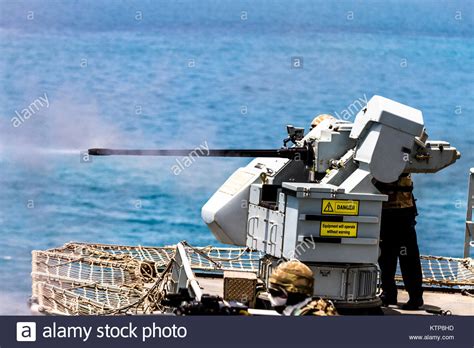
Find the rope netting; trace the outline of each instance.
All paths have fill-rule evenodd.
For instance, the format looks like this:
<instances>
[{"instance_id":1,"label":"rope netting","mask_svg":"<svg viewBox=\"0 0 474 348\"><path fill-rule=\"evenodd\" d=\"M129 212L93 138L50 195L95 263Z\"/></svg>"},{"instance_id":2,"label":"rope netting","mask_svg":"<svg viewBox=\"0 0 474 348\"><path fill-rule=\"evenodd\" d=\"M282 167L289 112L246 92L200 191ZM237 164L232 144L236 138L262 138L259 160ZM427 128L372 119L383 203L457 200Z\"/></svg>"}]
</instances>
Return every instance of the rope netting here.
<instances>
[{"instance_id":1,"label":"rope netting","mask_svg":"<svg viewBox=\"0 0 474 348\"><path fill-rule=\"evenodd\" d=\"M37 287L37 295L40 300L39 304L44 308L45 312L53 314L80 315L91 315L104 314L120 307L132 305L140 299L141 294L138 290L118 288L110 288L102 286L98 284L92 285L82 285L75 287L61 287L41 280Z\"/></svg>"},{"instance_id":2,"label":"rope netting","mask_svg":"<svg viewBox=\"0 0 474 348\"><path fill-rule=\"evenodd\" d=\"M423 277L423 285L426 287L437 287L459 289L474 289L474 264L472 258L461 259L463 258L454 258L422 255L420 258L421 262ZM396 280L401 282L402 278L399 268L397 271Z\"/></svg>"},{"instance_id":3,"label":"rope netting","mask_svg":"<svg viewBox=\"0 0 474 348\"><path fill-rule=\"evenodd\" d=\"M41 251L32 251L32 287L33 297L43 311L48 313L72 315L89 315L139 313L143 314L163 310L159 303L163 293L173 282L170 276L176 250L176 246L158 247L126 246L78 243L68 243L62 247ZM187 257L194 272L221 272L225 270L235 270L257 272L262 254L245 248L237 248L193 247L183 241Z\"/></svg>"}]
</instances>

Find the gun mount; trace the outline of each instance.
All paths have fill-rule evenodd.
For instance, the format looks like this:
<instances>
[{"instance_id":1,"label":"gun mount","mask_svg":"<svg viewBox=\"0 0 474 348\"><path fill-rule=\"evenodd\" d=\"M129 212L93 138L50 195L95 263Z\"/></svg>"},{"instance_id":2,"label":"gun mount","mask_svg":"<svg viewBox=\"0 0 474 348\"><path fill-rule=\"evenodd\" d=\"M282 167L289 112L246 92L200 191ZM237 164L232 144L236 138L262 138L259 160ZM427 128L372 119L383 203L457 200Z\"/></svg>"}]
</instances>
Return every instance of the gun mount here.
<instances>
[{"instance_id":1,"label":"gun mount","mask_svg":"<svg viewBox=\"0 0 474 348\"><path fill-rule=\"evenodd\" d=\"M225 149L209 150L208 157L248 157L255 158L246 166L238 169L217 191L202 208L202 218L220 242L247 247L265 252L272 260L261 271L261 278L267 278L271 268L281 258L296 258L308 264L315 273L315 295L329 298L350 305L355 304L378 305L376 296L378 248L382 202L387 200L387 196L380 193L374 185L374 180L386 183L394 182L404 173L434 173L452 164L460 157L460 153L446 141L428 141L421 111L379 96L374 96L357 115L353 123L327 117L305 135L301 128L287 127L288 134L282 149ZM194 150L143 150L89 149L89 155L185 156ZM292 142L294 147L286 147L287 142Z\"/></svg>"}]
</instances>

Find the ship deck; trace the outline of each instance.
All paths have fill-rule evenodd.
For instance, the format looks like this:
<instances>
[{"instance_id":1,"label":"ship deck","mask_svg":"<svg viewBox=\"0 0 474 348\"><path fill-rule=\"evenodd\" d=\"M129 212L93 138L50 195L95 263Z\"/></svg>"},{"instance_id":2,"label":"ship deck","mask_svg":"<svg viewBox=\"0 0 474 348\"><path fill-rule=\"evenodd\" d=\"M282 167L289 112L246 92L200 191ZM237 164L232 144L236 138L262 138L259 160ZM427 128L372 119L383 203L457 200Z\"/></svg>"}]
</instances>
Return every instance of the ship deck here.
<instances>
[{"instance_id":1,"label":"ship deck","mask_svg":"<svg viewBox=\"0 0 474 348\"><path fill-rule=\"evenodd\" d=\"M449 311L453 315L473 315L474 311L474 298L468 295L464 295L459 292L454 292L450 293L446 292L425 290L423 296L425 304L421 310L413 311L402 310L399 306L407 302L408 300L408 293L404 290L398 290L398 306L391 306L383 309L385 315L436 315L426 311L425 309L438 308L444 311Z\"/></svg>"},{"instance_id":2,"label":"ship deck","mask_svg":"<svg viewBox=\"0 0 474 348\"><path fill-rule=\"evenodd\" d=\"M459 292L449 292L425 290L423 295L425 304L422 309L415 311L402 310L400 306L408 301L408 295L406 291L402 289L399 289L398 294L398 305L392 305L388 307L382 307L383 315L438 315L435 313L431 313L426 310L441 310L446 313L453 315L472 315L474 312L474 297L468 295L464 295ZM217 295L223 297L223 278L197 277L196 278L204 293L212 295Z\"/></svg>"}]
</instances>

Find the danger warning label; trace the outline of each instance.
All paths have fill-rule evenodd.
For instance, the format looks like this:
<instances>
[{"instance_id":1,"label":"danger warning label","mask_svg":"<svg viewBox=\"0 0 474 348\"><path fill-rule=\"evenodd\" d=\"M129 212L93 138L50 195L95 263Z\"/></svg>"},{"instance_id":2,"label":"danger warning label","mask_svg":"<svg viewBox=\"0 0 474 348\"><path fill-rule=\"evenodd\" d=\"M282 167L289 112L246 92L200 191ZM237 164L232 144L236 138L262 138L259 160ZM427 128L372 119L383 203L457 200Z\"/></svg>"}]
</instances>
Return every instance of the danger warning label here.
<instances>
[{"instance_id":1,"label":"danger warning label","mask_svg":"<svg viewBox=\"0 0 474 348\"><path fill-rule=\"evenodd\" d=\"M358 222L333 222L321 221L320 228L320 237L330 237L349 238L353 238L357 237Z\"/></svg>"},{"instance_id":2,"label":"danger warning label","mask_svg":"<svg viewBox=\"0 0 474 348\"><path fill-rule=\"evenodd\" d=\"M342 200L326 199L322 199L321 213L324 215L359 215L359 201L349 200Z\"/></svg>"}]
</instances>

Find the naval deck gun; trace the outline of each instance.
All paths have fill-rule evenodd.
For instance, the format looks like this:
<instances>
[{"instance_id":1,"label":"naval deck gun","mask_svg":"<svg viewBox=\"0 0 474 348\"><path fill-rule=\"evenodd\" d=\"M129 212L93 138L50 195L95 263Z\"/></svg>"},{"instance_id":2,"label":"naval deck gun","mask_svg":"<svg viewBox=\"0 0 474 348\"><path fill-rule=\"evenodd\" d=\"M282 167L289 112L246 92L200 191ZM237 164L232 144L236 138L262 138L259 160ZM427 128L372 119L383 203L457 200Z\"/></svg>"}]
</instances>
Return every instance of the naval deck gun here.
<instances>
[{"instance_id":1,"label":"naval deck gun","mask_svg":"<svg viewBox=\"0 0 474 348\"><path fill-rule=\"evenodd\" d=\"M428 140L421 111L380 96L374 96L357 115L353 123L332 118L325 119L305 135L301 128L288 126L288 135L281 149L225 149L209 150L209 157L249 157L254 158L247 166L237 169L202 208L202 218L219 241L264 252L266 255L261 263L260 278L267 281L273 267L282 259L296 258L309 265L315 273L315 296L323 296L337 301L340 306L377 306L377 266L382 202L387 200L387 196L380 193L374 185L374 181L386 183L394 182L404 173L434 173L452 164L460 157L460 153L447 142ZM185 156L194 150L147 150L89 149L89 155Z\"/></svg>"}]
</instances>

